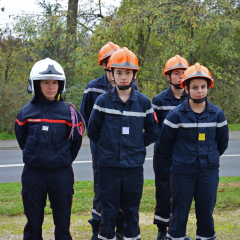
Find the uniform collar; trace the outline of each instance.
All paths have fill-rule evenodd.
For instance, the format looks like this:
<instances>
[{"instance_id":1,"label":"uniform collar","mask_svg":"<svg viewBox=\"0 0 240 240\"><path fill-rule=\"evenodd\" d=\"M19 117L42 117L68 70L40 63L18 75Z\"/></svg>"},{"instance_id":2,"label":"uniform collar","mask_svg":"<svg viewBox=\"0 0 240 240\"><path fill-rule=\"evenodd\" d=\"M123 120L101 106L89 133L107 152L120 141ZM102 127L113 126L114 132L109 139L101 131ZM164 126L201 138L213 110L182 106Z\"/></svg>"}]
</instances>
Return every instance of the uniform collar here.
<instances>
[{"instance_id":1,"label":"uniform collar","mask_svg":"<svg viewBox=\"0 0 240 240\"><path fill-rule=\"evenodd\" d=\"M104 79L104 86L108 86L109 84L109 82L107 78L107 73L106 73L103 75Z\"/></svg>"},{"instance_id":2,"label":"uniform collar","mask_svg":"<svg viewBox=\"0 0 240 240\"><path fill-rule=\"evenodd\" d=\"M167 97L170 99L177 99L174 95L172 91L171 86L167 89ZM186 98L188 95L185 90L184 88L183 96L182 94L181 99L184 98Z\"/></svg>"},{"instance_id":3,"label":"uniform collar","mask_svg":"<svg viewBox=\"0 0 240 240\"><path fill-rule=\"evenodd\" d=\"M188 111L192 111L192 110L189 104L189 98L187 98L183 103L182 108L183 106L183 110ZM207 100L206 101L206 106L204 112L206 111L206 112L210 111L214 111L214 108L212 104Z\"/></svg>"},{"instance_id":4,"label":"uniform collar","mask_svg":"<svg viewBox=\"0 0 240 240\"><path fill-rule=\"evenodd\" d=\"M57 100L53 100L51 101L46 99L42 97L38 97L34 96L31 100L30 102L32 103L36 101L37 102L38 102L42 105L50 105L50 106L56 103L57 102L59 102ZM61 101L60 99L59 101Z\"/></svg>"},{"instance_id":5,"label":"uniform collar","mask_svg":"<svg viewBox=\"0 0 240 240\"><path fill-rule=\"evenodd\" d=\"M122 102L122 101L119 97L117 92L116 85L111 91L111 97L112 95L111 101L115 101ZM137 101L137 97L136 90L132 87L131 93L129 98L128 101L130 100L133 101Z\"/></svg>"},{"instance_id":6,"label":"uniform collar","mask_svg":"<svg viewBox=\"0 0 240 240\"><path fill-rule=\"evenodd\" d=\"M108 86L109 82L108 81L107 76L105 73L103 76L99 77L97 81L98 83L98 85L102 86L105 87L103 86Z\"/></svg>"}]
</instances>

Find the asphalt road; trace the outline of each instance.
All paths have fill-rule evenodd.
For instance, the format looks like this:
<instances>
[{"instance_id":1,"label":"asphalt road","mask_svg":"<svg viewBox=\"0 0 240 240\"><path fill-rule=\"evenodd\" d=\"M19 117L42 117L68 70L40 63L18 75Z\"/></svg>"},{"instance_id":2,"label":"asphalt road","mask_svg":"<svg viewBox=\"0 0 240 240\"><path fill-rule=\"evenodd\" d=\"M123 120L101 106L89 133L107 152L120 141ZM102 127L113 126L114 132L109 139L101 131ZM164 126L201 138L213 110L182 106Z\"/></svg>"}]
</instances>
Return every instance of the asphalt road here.
<instances>
[{"instance_id":1,"label":"asphalt road","mask_svg":"<svg viewBox=\"0 0 240 240\"><path fill-rule=\"evenodd\" d=\"M21 175L23 167L22 158L22 151L18 150L2 150L0 153L0 183L13 182L21 182ZM220 159L220 176L240 176L240 141L230 141L228 148L224 154ZM87 145L87 147L82 147L73 165L75 179L76 181L87 180L93 180L91 157L90 149ZM147 153L146 160L144 166L144 173L145 179L154 179L152 156L153 156L153 144L147 147Z\"/></svg>"}]
</instances>

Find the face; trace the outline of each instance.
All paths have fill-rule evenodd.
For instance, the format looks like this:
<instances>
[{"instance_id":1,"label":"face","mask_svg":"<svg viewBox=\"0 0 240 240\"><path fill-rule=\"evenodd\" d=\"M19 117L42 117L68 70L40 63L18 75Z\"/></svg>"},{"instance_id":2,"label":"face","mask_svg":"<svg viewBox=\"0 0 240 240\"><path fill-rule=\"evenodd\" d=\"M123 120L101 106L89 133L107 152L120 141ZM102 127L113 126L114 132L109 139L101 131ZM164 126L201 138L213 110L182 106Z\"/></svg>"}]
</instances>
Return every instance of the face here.
<instances>
[{"instance_id":1,"label":"face","mask_svg":"<svg viewBox=\"0 0 240 240\"><path fill-rule=\"evenodd\" d=\"M171 80L174 85L176 84L180 84L181 81L184 73L185 71L185 69L174 69L176 70L172 70L171 76ZM167 75L168 80L170 80L170 77Z\"/></svg>"},{"instance_id":2,"label":"face","mask_svg":"<svg viewBox=\"0 0 240 240\"><path fill-rule=\"evenodd\" d=\"M114 78L111 72L111 76L113 80L115 79L116 84L120 86L129 85L131 83L133 76L133 71L134 70L130 69L114 68ZM135 80L136 78L136 73L134 78Z\"/></svg>"},{"instance_id":3,"label":"face","mask_svg":"<svg viewBox=\"0 0 240 240\"><path fill-rule=\"evenodd\" d=\"M192 99L200 99L206 97L207 95L208 88L207 87L207 81L205 79L199 78L197 78L190 81L190 95ZM185 86L185 88L187 92L187 88Z\"/></svg>"},{"instance_id":4,"label":"face","mask_svg":"<svg viewBox=\"0 0 240 240\"><path fill-rule=\"evenodd\" d=\"M40 83L41 90L43 94L47 100L54 100L56 95L58 91L59 86L58 85L58 81L56 80L41 80Z\"/></svg>"}]
</instances>

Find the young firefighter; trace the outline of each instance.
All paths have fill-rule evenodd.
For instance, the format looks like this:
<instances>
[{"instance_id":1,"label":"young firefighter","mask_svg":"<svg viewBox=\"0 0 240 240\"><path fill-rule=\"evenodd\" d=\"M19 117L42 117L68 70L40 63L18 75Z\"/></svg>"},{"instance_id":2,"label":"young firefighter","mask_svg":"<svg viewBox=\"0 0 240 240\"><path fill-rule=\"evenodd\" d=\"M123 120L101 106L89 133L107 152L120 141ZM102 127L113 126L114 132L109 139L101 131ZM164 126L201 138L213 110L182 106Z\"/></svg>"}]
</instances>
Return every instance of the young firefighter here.
<instances>
[{"instance_id":1,"label":"young firefighter","mask_svg":"<svg viewBox=\"0 0 240 240\"><path fill-rule=\"evenodd\" d=\"M170 222L170 205L171 201L170 182L170 172L171 162L165 160L169 157L164 153L163 153L160 147L160 143L161 142L157 141L154 146L154 155L153 159L155 176L156 196L156 209L154 219L154 224L157 224L158 229L158 233L157 240L166 240L166 236L167 228ZM168 77L167 78L171 85L168 89L162 92L153 98L152 103L153 108L156 113L158 121L159 130L159 134L161 134L161 131L164 119L165 119L169 111L174 108L185 100L186 100L188 95L186 94L185 90L180 87L181 80L184 72L189 66L188 62L183 58L177 55L168 60L165 66L163 75Z\"/></svg>"},{"instance_id":2,"label":"young firefighter","mask_svg":"<svg viewBox=\"0 0 240 240\"><path fill-rule=\"evenodd\" d=\"M29 80L28 92L35 95L31 101L22 108L18 114L15 124L15 133L20 147L23 151L23 162L25 163L22 175L22 198L25 212L27 219L27 223L24 229L24 240L42 240L42 225L44 218L44 209L46 205L47 194L48 195L51 205L55 227L55 239L60 240L68 240L72 239L69 231L72 199L74 192L73 187L74 179L72 166L72 162L76 157L80 148L82 140L81 131L82 123L77 121L80 117L75 109L63 102L61 96L65 89L66 81L64 72L60 64L50 58L46 58L37 62L32 68Z\"/></svg>"},{"instance_id":3,"label":"young firefighter","mask_svg":"<svg viewBox=\"0 0 240 240\"><path fill-rule=\"evenodd\" d=\"M176 240L180 240L184 239L189 212L193 197L195 201L195 210L197 222L196 240L212 240L216 238L216 234L214 230L214 221L212 215L216 200L219 177L219 158L227 148L229 139L227 122L224 115L223 111L208 101L207 100L208 88L213 88L213 80L208 69L198 63L185 70L181 83L181 87L185 89L189 95L189 99L185 101L177 107L169 112L164 122L160 139L160 144L162 151L168 155L169 161L172 161L171 171L172 209L172 216L171 221L167 235L167 239Z\"/></svg>"},{"instance_id":4,"label":"young firefighter","mask_svg":"<svg viewBox=\"0 0 240 240\"><path fill-rule=\"evenodd\" d=\"M138 211L143 189L143 164L145 160L146 151L145 147L154 142L158 139L158 132L157 123L154 118L151 103L146 96L138 92L132 87L132 83L136 76L139 69L137 56L125 47L112 54L110 59L108 65L112 72L112 79L115 81L116 85L112 90L98 97L91 114L88 125L88 136L98 147L98 158L99 174L98 181L102 207L100 231L97 239L115 239L114 225L120 206L123 211L124 219L124 239L141 239L140 230L138 225L139 221Z\"/></svg>"},{"instance_id":5,"label":"young firefighter","mask_svg":"<svg viewBox=\"0 0 240 240\"><path fill-rule=\"evenodd\" d=\"M89 82L86 87L84 93L82 100L80 109L80 113L82 114L87 126L88 124L89 118L95 102L98 96L102 94L107 92L109 88L112 89L115 84L112 80L110 74L110 70L106 69L110 57L113 53L121 48L116 44L109 42L101 48L99 52L98 64L103 67L106 72L103 76ZM92 232L93 232L91 240L97 239L98 234L99 230L99 226L101 221L101 208L99 192L98 187L98 169L97 162L98 148L92 140L90 140L90 145L92 156L92 162L94 178L94 195L92 213L92 217L89 221L92 227ZM120 210L116 222L116 236L117 240L121 240L123 238L124 222L123 215ZM133 87L137 90L137 87L135 83L133 83Z\"/></svg>"}]
</instances>

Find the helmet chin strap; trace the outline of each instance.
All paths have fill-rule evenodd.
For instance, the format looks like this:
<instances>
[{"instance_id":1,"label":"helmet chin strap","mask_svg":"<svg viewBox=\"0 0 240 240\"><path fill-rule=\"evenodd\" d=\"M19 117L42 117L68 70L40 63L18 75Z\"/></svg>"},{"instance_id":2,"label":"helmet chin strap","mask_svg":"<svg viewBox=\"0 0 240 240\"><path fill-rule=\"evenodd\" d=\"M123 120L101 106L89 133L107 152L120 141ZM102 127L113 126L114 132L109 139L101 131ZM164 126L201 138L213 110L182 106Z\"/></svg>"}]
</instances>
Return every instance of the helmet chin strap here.
<instances>
[{"instance_id":1,"label":"helmet chin strap","mask_svg":"<svg viewBox=\"0 0 240 240\"><path fill-rule=\"evenodd\" d=\"M134 81L131 81L131 83L128 85L121 86L116 84L116 82L114 81L117 86L119 90L126 90L130 88L131 86L132 88L132 83Z\"/></svg>"},{"instance_id":2,"label":"helmet chin strap","mask_svg":"<svg viewBox=\"0 0 240 240\"><path fill-rule=\"evenodd\" d=\"M134 73L131 83L128 85L121 86L116 83L115 79L114 78L114 83L115 83L119 90L128 90L131 86L132 88L132 84L134 80L134 78L136 73ZM114 72L112 71L113 76L114 76Z\"/></svg>"},{"instance_id":3,"label":"helmet chin strap","mask_svg":"<svg viewBox=\"0 0 240 240\"><path fill-rule=\"evenodd\" d=\"M169 81L170 85L174 86L175 89L182 89L180 86L180 84L173 84L171 80L171 70L168 75L170 79Z\"/></svg>"},{"instance_id":4,"label":"helmet chin strap","mask_svg":"<svg viewBox=\"0 0 240 240\"><path fill-rule=\"evenodd\" d=\"M175 89L182 89L180 86L180 84L173 84L170 79L170 85L174 86Z\"/></svg>"},{"instance_id":5,"label":"helmet chin strap","mask_svg":"<svg viewBox=\"0 0 240 240\"><path fill-rule=\"evenodd\" d=\"M104 71L109 72L111 72L111 70L105 68Z\"/></svg>"},{"instance_id":6,"label":"helmet chin strap","mask_svg":"<svg viewBox=\"0 0 240 240\"><path fill-rule=\"evenodd\" d=\"M195 103L199 104L200 103L204 103L202 102L206 101L208 96L204 97L200 99L192 99L190 95L189 94L189 98Z\"/></svg>"}]
</instances>

